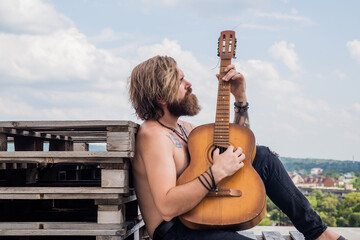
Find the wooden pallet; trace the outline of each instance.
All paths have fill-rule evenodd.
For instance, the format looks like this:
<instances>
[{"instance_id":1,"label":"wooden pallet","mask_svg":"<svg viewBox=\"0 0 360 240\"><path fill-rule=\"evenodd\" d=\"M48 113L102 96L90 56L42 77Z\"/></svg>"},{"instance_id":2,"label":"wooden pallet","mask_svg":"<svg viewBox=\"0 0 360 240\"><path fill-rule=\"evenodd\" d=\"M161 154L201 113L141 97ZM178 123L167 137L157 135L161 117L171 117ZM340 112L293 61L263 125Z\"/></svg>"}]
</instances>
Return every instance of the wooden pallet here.
<instances>
[{"instance_id":1,"label":"wooden pallet","mask_svg":"<svg viewBox=\"0 0 360 240\"><path fill-rule=\"evenodd\" d=\"M30 201L59 201L70 199L75 201L85 199L91 200L97 208L96 222L24 222L13 223L7 222L0 223L0 236L94 236L100 240L115 240L124 239L130 236L135 239L139 238L140 229L143 232L144 224L138 209L136 198L130 179L130 161L135 151L135 136L138 125L128 121L23 121L19 122L0 122L0 173L14 171L9 175L26 174L25 180L21 185L12 184L0 187L0 201L14 200L26 202ZM83 187L76 186L82 185L87 181L76 177L70 181L60 181L59 177L66 179L66 169L59 171L59 166L86 166L100 173L100 178L87 182L89 186ZM91 143L103 143L106 147L106 151L94 152L88 152ZM46 171L47 180L46 187L40 184L39 176L41 171ZM7 151L8 144L14 144L15 151ZM48 144L50 148L44 152L44 144Z\"/></svg>"}]
</instances>

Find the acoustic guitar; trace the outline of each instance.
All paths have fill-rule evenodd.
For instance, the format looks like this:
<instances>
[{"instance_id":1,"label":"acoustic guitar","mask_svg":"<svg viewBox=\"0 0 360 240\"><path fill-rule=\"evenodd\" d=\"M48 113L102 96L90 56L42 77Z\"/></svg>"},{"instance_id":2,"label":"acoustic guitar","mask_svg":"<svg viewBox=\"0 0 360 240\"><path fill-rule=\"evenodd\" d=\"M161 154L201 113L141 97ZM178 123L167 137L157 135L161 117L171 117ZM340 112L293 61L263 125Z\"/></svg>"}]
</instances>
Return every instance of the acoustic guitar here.
<instances>
[{"instance_id":1,"label":"acoustic guitar","mask_svg":"<svg viewBox=\"0 0 360 240\"><path fill-rule=\"evenodd\" d=\"M229 123L230 117L230 83L221 80L226 73L224 70L226 66L231 65L231 60L235 55L236 40L234 31L222 31L219 39L218 52L220 59L220 73L218 89L215 123L198 126L190 133L188 140L188 148L190 156L190 164L180 176L177 181L178 185L187 183L195 179L207 170L213 163L212 153L218 147L222 153L231 145L235 148L240 146L245 154L244 166L233 175L224 179L218 183L218 191L210 191L208 195L196 206L190 211L179 217L183 224L192 229L210 229L214 228L238 230L248 229L258 224L264 216L266 211L266 195L264 186L260 177L252 166L252 162L254 158L256 150L255 141L255 136L249 128L235 124Z\"/></svg>"}]
</instances>

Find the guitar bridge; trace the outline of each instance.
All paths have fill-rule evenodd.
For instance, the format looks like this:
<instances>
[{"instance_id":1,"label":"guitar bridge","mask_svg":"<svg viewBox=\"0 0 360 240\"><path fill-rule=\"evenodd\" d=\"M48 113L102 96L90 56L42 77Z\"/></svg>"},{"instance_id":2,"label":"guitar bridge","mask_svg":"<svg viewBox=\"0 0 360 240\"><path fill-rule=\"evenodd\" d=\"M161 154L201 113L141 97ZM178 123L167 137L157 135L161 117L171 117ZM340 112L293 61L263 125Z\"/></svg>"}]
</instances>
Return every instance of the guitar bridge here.
<instances>
[{"instance_id":1,"label":"guitar bridge","mask_svg":"<svg viewBox=\"0 0 360 240\"><path fill-rule=\"evenodd\" d=\"M207 196L208 197L240 197L242 196L242 192L241 190L233 189L217 189L217 191L213 190L208 193Z\"/></svg>"}]
</instances>

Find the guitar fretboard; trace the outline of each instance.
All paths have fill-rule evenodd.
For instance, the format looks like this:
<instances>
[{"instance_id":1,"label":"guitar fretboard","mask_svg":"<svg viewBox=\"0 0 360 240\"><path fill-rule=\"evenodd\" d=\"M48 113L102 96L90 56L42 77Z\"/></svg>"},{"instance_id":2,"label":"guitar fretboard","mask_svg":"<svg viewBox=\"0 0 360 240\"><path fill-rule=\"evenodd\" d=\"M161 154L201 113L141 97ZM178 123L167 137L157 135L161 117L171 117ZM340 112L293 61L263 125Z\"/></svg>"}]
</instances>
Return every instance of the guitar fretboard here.
<instances>
[{"instance_id":1,"label":"guitar fretboard","mask_svg":"<svg viewBox=\"0 0 360 240\"><path fill-rule=\"evenodd\" d=\"M222 80L222 78L227 74L224 70L227 66L231 64L231 59L222 59L220 63L220 75L218 87L217 103L216 112L215 122L214 139L214 145L227 148L229 144L229 135L230 107L230 92L231 84Z\"/></svg>"}]
</instances>

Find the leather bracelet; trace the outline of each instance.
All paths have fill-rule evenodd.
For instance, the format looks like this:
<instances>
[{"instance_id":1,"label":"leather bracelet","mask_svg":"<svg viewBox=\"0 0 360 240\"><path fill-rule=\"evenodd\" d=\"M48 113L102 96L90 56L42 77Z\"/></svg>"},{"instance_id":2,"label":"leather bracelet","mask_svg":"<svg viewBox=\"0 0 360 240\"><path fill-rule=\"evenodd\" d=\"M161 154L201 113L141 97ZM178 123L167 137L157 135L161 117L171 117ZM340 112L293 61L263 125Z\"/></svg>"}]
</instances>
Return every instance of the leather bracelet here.
<instances>
[{"instance_id":1,"label":"leather bracelet","mask_svg":"<svg viewBox=\"0 0 360 240\"><path fill-rule=\"evenodd\" d=\"M249 103L247 101L245 105L243 105L243 102L234 102L234 111L237 113L242 113L247 111L249 107Z\"/></svg>"}]
</instances>

